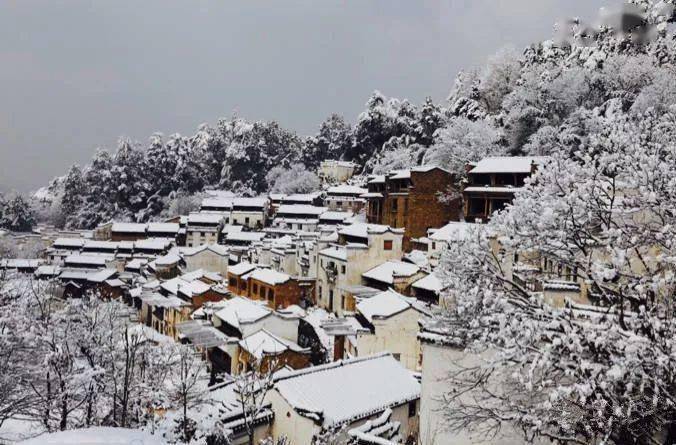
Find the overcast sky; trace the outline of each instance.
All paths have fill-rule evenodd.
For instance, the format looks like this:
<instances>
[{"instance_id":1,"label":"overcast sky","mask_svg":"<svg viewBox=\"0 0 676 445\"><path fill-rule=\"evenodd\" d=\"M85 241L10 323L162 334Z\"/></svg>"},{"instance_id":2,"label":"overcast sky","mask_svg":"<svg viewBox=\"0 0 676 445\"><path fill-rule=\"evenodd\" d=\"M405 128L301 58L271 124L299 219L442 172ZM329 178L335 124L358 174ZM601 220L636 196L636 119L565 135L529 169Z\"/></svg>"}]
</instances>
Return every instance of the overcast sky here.
<instances>
[{"instance_id":1,"label":"overcast sky","mask_svg":"<svg viewBox=\"0 0 676 445\"><path fill-rule=\"evenodd\" d=\"M528 43L551 37L553 24L558 18L576 16L592 20L600 7L616 0L454 0L252 1L118 0L114 1L0 0L0 190L28 191L47 183L54 176L63 174L71 163L85 164L98 146L113 149L121 135L145 142L153 132L191 134L199 124L235 114L252 119L273 119L303 135L314 133L320 122L332 112L339 112L353 123L374 88L386 94L419 102L429 95L440 101L445 98L459 69L480 65L501 46L512 46L520 50Z\"/></svg>"}]
</instances>

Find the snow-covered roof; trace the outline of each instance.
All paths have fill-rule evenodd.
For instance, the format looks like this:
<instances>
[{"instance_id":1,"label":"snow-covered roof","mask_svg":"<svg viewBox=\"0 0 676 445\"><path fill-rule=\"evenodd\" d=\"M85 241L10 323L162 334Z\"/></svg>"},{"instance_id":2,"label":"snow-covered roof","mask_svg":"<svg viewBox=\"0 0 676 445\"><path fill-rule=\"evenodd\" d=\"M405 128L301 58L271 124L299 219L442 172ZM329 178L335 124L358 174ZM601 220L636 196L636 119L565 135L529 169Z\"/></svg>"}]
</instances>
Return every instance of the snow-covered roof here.
<instances>
[{"instance_id":1,"label":"snow-covered roof","mask_svg":"<svg viewBox=\"0 0 676 445\"><path fill-rule=\"evenodd\" d=\"M231 225L225 224L227 225L224 225L221 231L221 233L225 234L229 233L240 232L243 230L244 226L238 225Z\"/></svg>"},{"instance_id":2,"label":"snow-covered roof","mask_svg":"<svg viewBox=\"0 0 676 445\"><path fill-rule=\"evenodd\" d=\"M446 242L466 240L476 231L481 229L484 225L465 222L450 222L442 227L433 231L429 236L430 240L441 242Z\"/></svg>"},{"instance_id":3,"label":"snow-covered roof","mask_svg":"<svg viewBox=\"0 0 676 445\"><path fill-rule=\"evenodd\" d=\"M206 198L202 200L201 207L204 208L206 207L211 208L217 208L228 209L232 207L233 201L234 198L230 197L209 197L211 198Z\"/></svg>"},{"instance_id":4,"label":"snow-covered roof","mask_svg":"<svg viewBox=\"0 0 676 445\"><path fill-rule=\"evenodd\" d=\"M350 168L351 167L357 167L357 164L353 162L349 161L335 160L323 160L320 165L323 166L331 167L335 166L346 167Z\"/></svg>"},{"instance_id":5,"label":"snow-covered roof","mask_svg":"<svg viewBox=\"0 0 676 445\"><path fill-rule=\"evenodd\" d=\"M362 276L371 279L382 282L382 283L393 284L396 277L409 277L414 275L420 271L420 269L417 265L400 261L390 260L375 267L363 273Z\"/></svg>"},{"instance_id":6,"label":"snow-covered roof","mask_svg":"<svg viewBox=\"0 0 676 445\"><path fill-rule=\"evenodd\" d=\"M277 214L290 215L316 215L317 217L327 210L329 210L325 207L321 207L304 204L281 204L277 210Z\"/></svg>"},{"instance_id":7,"label":"snow-covered roof","mask_svg":"<svg viewBox=\"0 0 676 445\"><path fill-rule=\"evenodd\" d=\"M148 263L148 259L136 258L126 263L125 268L126 269L135 270L139 269L143 266Z\"/></svg>"},{"instance_id":8,"label":"snow-covered roof","mask_svg":"<svg viewBox=\"0 0 676 445\"><path fill-rule=\"evenodd\" d=\"M504 156L502 157L488 157L481 160L475 166L469 173L473 174L496 173L530 173L533 165L541 164L546 161L549 157L514 157Z\"/></svg>"},{"instance_id":9,"label":"snow-covered roof","mask_svg":"<svg viewBox=\"0 0 676 445\"><path fill-rule=\"evenodd\" d=\"M389 172L387 176L390 179L410 179L411 174L411 170L395 170L390 172Z\"/></svg>"},{"instance_id":10,"label":"snow-covered roof","mask_svg":"<svg viewBox=\"0 0 676 445\"><path fill-rule=\"evenodd\" d=\"M209 224L218 225L225 217L225 215L221 213L201 212L193 213L188 214L188 224Z\"/></svg>"},{"instance_id":11,"label":"snow-covered roof","mask_svg":"<svg viewBox=\"0 0 676 445\"><path fill-rule=\"evenodd\" d=\"M258 359L271 355L277 355L289 350L299 353L308 353L309 349L303 348L295 343L274 335L265 329L261 329L255 333L239 341L240 347L245 350Z\"/></svg>"},{"instance_id":12,"label":"snow-covered roof","mask_svg":"<svg viewBox=\"0 0 676 445\"><path fill-rule=\"evenodd\" d=\"M147 226L146 224L140 223L117 222L112 224L111 231L121 233L145 233Z\"/></svg>"},{"instance_id":13,"label":"snow-covered roof","mask_svg":"<svg viewBox=\"0 0 676 445\"><path fill-rule=\"evenodd\" d=\"M323 249L318 254L345 261L347 260L347 249L337 246L334 246Z\"/></svg>"},{"instance_id":14,"label":"snow-covered roof","mask_svg":"<svg viewBox=\"0 0 676 445\"><path fill-rule=\"evenodd\" d=\"M444 288L441 280L437 277L435 273L431 273L417 281L412 284L412 287L415 288L430 291L437 293L441 292Z\"/></svg>"},{"instance_id":15,"label":"snow-covered roof","mask_svg":"<svg viewBox=\"0 0 676 445\"><path fill-rule=\"evenodd\" d=\"M86 240L81 238L58 238L53 242L53 247L58 248L62 247L67 248L80 248L85 244Z\"/></svg>"},{"instance_id":16,"label":"snow-covered roof","mask_svg":"<svg viewBox=\"0 0 676 445\"><path fill-rule=\"evenodd\" d=\"M279 393L300 415L321 420L325 427L357 420L379 413L390 407L403 404L420 397L420 384L411 373L389 354L379 354L347 360L341 360L324 365L317 366L291 372L276 379L275 388Z\"/></svg>"},{"instance_id":17,"label":"snow-covered roof","mask_svg":"<svg viewBox=\"0 0 676 445\"><path fill-rule=\"evenodd\" d=\"M104 269L99 271L88 274L87 280L94 283L101 283L107 280L116 275L117 271L114 269Z\"/></svg>"},{"instance_id":18,"label":"snow-covered roof","mask_svg":"<svg viewBox=\"0 0 676 445\"><path fill-rule=\"evenodd\" d=\"M266 232L248 232L241 231L237 232L230 232L226 234L226 241L243 241L250 242L261 241L266 236Z\"/></svg>"},{"instance_id":19,"label":"snow-covered roof","mask_svg":"<svg viewBox=\"0 0 676 445\"><path fill-rule=\"evenodd\" d=\"M390 289L390 290L382 292L376 295L358 302L356 306L357 311L363 315L370 323L375 319L381 319L388 318L410 308L414 308L415 298L407 297L396 292Z\"/></svg>"},{"instance_id":20,"label":"snow-covered roof","mask_svg":"<svg viewBox=\"0 0 676 445\"><path fill-rule=\"evenodd\" d=\"M36 276L55 276L59 274L61 270L60 266L56 265L42 265L37 268L35 272Z\"/></svg>"},{"instance_id":21,"label":"snow-covered roof","mask_svg":"<svg viewBox=\"0 0 676 445\"><path fill-rule=\"evenodd\" d=\"M291 202L311 202L318 197L318 193L309 193L307 194L293 194L284 196L284 198L282 199L283 203L284 201Z\"/></svg>"},{"instance_id":22,"label":"snow-covered roof","mask_svg":"<svg viewBox=\"0 0 676 445\"><path fill-rule=\"evenodd\" d=\"M0 259L0 267L8 269L37 268L44 263L44 260L36 259Z\"/></svg>"},{"instance_id":23,"label":"snow-covered roof","mask_svg":"<svg viewBox=\"0 0 676 445\"><path fill-rule=\"evenodd\" d=\"M239 329L241 323L253 323L267 316L272 312L268 307L250 300L246 298L237 296L232 299L227 301L227 305L214 314L217 317L234 328Z\"/></svg>"},{"instance_id":24,"label":"snow-covered roof","mask_svg":"<svg viewBox=\"0 0 676 445\"><path fill-rule=\"evenodd\" d=\"M383 197L382 193L372 192L368 193L365 193L359 196L362 198L383 198Z\"/></svg>"},{"instance_id":25,"label":"snow-covered roof","mask_svg":"<svg viewBox=\"0 0 676 445\"><path fill-rule=\"evenodd\" d=\"M149 223L147 229L148 233L178 233L180 227L178 223L163 223L156 222L152 223Z\"/></svg>"},{"instance_id":26,"label":"snow-covered roof","mask_svg":"<svg viewBox=\"0 0 676 445\"><path fill-rule=\"evenodd\" d=\"M515 193L521 189L521 187L505 186L470 186L465 188L464 187L464 192L472 192L495 193L499 193L503 194L506 193L510 194Z\"/></svg>"},{"instance_id":27,"label":"snow-covered roof","mask_svg":"<svg viewBox=\"0 0 676 445\"><path fill-rule=\"evenodd\" d=\"M336 221L342 221L353 216L353 212L344 211L346 212L340 211L326 211L320 215L319 220L321 221L325 220Z\"/></svg>"},{"instance_id":28,"label":"snow-covered roof","mask_svg":"<svg viewBox=\"0 0 676 445\"><path fill-rule=\"evenodd\" d=\"M87 240L83 246L84 249L104 249L113 250L117 249L119 242L105 241Z\"/></svg>"},{"instance_id":29,"label":"snow-covered roof","mask_svg":"<svg viewBox=\"0 0 676 445\"><path fill-rule=\"evenodd\" d=\"M228 267L228 273L240 276L247 273L252 271L252 270L256 269L257 265L246 262L240 262L240 263Z\"/></svg>"},{"instance_id":30,"label":"snow-covered roof","mask_svg":"<svg viewBox=\"0 0 676 445\"><path fill-rule=\"evenodd\" d=\"M373 176L368 182L370 184L384 183L386 182L386 178L385 175L375 175L377 176Z\"/></svg>"},{"instance_id":31,"label":"snow-covered roof","mask_svg":"<svg viewBox=\"0 0 676 445\"><path fill-rule=\"evenodd\" d=\"M107 261L111 259L109 256L91 255L86 255L72 254L65 258L65 263L76 264L85 264L90 265L105 266Z\"/></svg>"},{"instance_id":32,"label":"snow-covered roof","mask_svg":"<svg viewBox=\"0 0 676 445\"><path fill-rule=\"evenodd\" d=\"M327 193L330 195L334 194L339 195L360 195L368 192L368 190L364 188L352 185L344 184L334 186L328 188Z\"/></svg>"},{"instance_id":33,"label":"snow-covered roof","mask_svg":"<svg viewBox=\"0 0 676 445\"><path fill-rule=\"evenodd\" d=\"M200 295L210 290L211 286L200 280L195 280L183 284L179 284L178 291L182 293L191 297L195 295Z\"/></svg>"},{"instance_id":34,"label":"snow-covered roof","mask_svg":"<svg viewBox=\"0 0 676 445\"><path fill-rule=\"evenodd\" d=\"M183 254L186 256L192 256L205 251L210 251L215 253L221 256L225 256L228 255L229 251L227 246L216 244L205 244L191 248L186 249Z\"/></svg>"},{"instance_id":35,"label":"snow-covered roof","mask_svg":"<svg viewBox=\"0 0 676 445\"><path fill-rule=\"evenodd\" d=\"M158 266L170 266L176 264L181 260L180 256L174 253L170 253L168 254L160 257L155 260L155 264Z\"/></svg>"},{"instance_id":36,"label":"snow-covered roof","mask_svg":"<svg viewBox=\"0 0 676 445\"><path fill-rule=\"evenodd\" d=\"M243 197L241 198L235 198L233 201L233 207L258 207L262 208L266 206L268 201L268 197Z\"/></svg>"},{"instance_id":37,"label":"snow-covered roof","mask_svg":"<svg viewBox=\"0 0 676 445\"><path fill-rule=\"evenodd\" d=\"M271 269L257 268L249 275L249 278L260 281L273 286L287 282L291 277L288 275Z\"/></svg>"},{"instance_id":38,"label":"snow-covered roof","mask_svg":"<svg viewBox=\"0 0 676 445\"><path fill-rule=\"evenodd\" d=\"M381 234L390 231L394 233L403 233L403 229L396 229L386 225L371 224L365 223L355 223L348 226L343 227L339 232L339 234L344 235L365 238L367 238L369 234Z\"/></svg>"},{"instance_id":39,"label":"snow-covered roof","mask_svg":"<svg viewBox=\"0 0 676 445\"><path fill-rule=\"evenodd\" d=\"M137 249L150 250L161 251L169 247L173 242L173 240L165 238L154 238L150 239L139 240L134 242L134 247Z\"/></svg>"},{"instance_id":40,"label":"snow-covered roof","mask_svg":"<svg viewBox=\"0 0 676 445\"><path fill-rule=\"evenodd\" d=\"M422 268L427 266L429 263L427 256L423 251L415 249L405 254L404 255L403 259L418 266Z\"/></svg>"},{"instance_id":41,"label":"snow-covered roof","mask_svg":"<svg viewBox=\"0 0 676 445\"><path fill-rule=\"evenodd\" d=\"M21 442L21 445L105 445L134 444L155 445L160 445L166 443L165 439L161 435L156 436L142 430L111 427L90 427L92 428L76 429L43 434L35 438Z\"/></svg>"}]
</instances>

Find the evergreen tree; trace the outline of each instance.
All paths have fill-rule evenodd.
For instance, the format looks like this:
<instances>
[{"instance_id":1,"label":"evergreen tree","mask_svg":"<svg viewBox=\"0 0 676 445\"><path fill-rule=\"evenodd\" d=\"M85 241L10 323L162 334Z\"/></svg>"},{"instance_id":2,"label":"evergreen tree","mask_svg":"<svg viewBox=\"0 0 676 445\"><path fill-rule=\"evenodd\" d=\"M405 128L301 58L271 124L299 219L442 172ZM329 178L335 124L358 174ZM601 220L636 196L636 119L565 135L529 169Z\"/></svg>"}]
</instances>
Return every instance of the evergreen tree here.
<instances>
[{"instance_id":1,"label":"evergreen tree","mask_svg":"<svg viewBox=\"0 0 676 445\"><path fill-rule=\"evenodd\" d=\"M13 231L24 232L28 232L32 230L35 220L30 204L21 195L17 195L2 203L0 200L0 206L3 208L0 211L0 227Z\"/></svg>"}]
</instances>

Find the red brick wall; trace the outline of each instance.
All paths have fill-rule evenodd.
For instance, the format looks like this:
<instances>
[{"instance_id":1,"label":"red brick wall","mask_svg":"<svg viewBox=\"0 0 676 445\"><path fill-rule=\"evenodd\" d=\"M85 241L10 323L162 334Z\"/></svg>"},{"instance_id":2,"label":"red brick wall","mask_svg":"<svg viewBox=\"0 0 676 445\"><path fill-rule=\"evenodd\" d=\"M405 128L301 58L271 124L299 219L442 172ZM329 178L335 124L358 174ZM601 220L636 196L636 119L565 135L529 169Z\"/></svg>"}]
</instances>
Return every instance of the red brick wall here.
<instances>
[{"instance_id":1,"label":"red brick wall","mask_svg":"<svg viewBox=\"0 0 676 445\"><path fill-rule=\"evenodd\" d=\"M428 228L438 228L450 221L458 221L461 213L461 200L459 196L451 202L443 203L439 201L439 193L447 196L449 187L453 187L454 179L452 174L439 169L435 169L428 172L411 172L412 187L409 193L409 205L405 223L406 230L405 239L416 238L426 236Z\"/></svg>"},{"instance_id":2,"label":"red brick wall","mask_svg":"<svg viewBox=\"0 0 676 445\"><path fill-rule=\"evenodd\" d=\"M285 283L273 286L254 279L249 279L248 295L251 299L260 300L265 300L272 309L280 308L285 308L291 305L299 305L302 292L301 288L298 284L297 280L291 279ZM274 296L272 301L267 300L267 296L270 289L274 292ZM256 287L256 292L254 292L254 284Z\"/></svg>"}]
</instances>

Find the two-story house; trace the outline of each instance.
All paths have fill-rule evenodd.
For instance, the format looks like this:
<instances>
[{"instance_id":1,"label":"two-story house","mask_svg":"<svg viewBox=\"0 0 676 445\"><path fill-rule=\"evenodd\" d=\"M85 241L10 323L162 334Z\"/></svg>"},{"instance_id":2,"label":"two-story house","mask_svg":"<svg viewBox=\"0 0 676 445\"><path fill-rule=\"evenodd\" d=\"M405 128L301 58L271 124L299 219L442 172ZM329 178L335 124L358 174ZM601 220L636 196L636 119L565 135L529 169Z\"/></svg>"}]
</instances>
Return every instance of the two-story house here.
<instances>
[{"instance_id":1,"label":"two-story house","mask_svg":"<svg viewBox=\"0 0 676 445\"><path fill-rule=\"evenodd\" d=\"M341 229L338 233L338 241L317 252L317 305L329 311L341 314L345 305L345 298L344 291L353 286L361 284L363 273L388 260L401 258L403 251L403 244L404 230L382 225L356 223Z\"/></svg>"},{"instance_id":2,"label":"two-story house","mask_svg":"<svg viewBox=\"0 0 676 445\"><path fill-rule=\"evenodd\" d=\"M440 227L448 222L460 219L460 197L453 195L455 180L454 175L442 168L431 166L423 166L405 170L397 170L384 175L371 178L368 183L368 192L361 196L367 200L367 220L371 223L387 225L397 228L405 228L405 246L408 250L408 243L411 238L424 237L430 228Z\"/></svg>"},{"instance_id":3,"label":"two-story house","mask_svg":"<svg viewBox=\"0 0 676 445\"><path fill-rule=\"evenodd\" d=\"M524 184L525 179L535 172L538 164L546 161L547 157L489 157L483 159L473 166L467 165L467 182L463 190L464 210L465 220L472 222L486 222L494 212L501 210L513 200L515 194Z\"/></svg>"}]
</instances>

